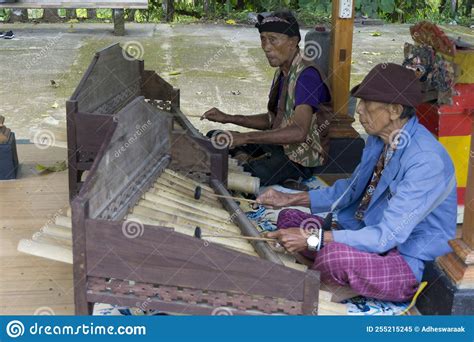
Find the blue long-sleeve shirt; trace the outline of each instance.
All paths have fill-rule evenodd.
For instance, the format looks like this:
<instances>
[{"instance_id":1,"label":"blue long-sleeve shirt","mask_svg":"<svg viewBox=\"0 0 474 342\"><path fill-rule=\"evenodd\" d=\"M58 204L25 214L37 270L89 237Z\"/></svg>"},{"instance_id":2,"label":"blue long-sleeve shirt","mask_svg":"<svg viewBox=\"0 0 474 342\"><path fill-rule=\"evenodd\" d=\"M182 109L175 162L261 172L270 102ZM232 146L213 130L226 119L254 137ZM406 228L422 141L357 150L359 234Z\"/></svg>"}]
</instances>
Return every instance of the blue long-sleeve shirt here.
<instances>
[{"instance_id":1,"label":"blue long-sleeve shirt","mask_svg":"<svg viewBox=\"0 0 474 342\"><path fill-rule=\"evenodd\" d=\"M385 168L362 221L357 220L354 216L384 145L380 138L373 136L369 137L360 163L350 178L337 181L332 187L310 191L311 211L316 213L329 211L332 204L351 186L336 208L338 222L341 230L333 231L334 241L346 244L363 251L380 254L396 247L409 265L417 279L421 280L425 262L452 251L447 242L455 237L457 210L457 203L454 166L446 150L416 118L411 118L403 128L402 136L405 140L396 151L388 164Z\"/></svg>"}]
</instances>

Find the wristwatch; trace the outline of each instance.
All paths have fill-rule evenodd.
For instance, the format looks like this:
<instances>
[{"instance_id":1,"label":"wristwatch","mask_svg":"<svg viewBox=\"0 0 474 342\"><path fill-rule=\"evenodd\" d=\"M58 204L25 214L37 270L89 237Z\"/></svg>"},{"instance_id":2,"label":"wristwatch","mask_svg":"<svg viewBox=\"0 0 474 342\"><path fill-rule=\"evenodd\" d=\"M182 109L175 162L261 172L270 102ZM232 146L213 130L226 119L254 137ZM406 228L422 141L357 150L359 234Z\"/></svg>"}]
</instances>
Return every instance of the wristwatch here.
<instances>
[{"instance_id":1,"label":"wristwatch","mask_svg":"<svg viewBox=\"0 0 474 342\"><path fill-rule=\"evenodd\" d=\"M311 251L318 251L322 248L323 244L323 229L319 229L315 231L307 238L307 242L308 250Z\"/></svg>"}]
</instances>

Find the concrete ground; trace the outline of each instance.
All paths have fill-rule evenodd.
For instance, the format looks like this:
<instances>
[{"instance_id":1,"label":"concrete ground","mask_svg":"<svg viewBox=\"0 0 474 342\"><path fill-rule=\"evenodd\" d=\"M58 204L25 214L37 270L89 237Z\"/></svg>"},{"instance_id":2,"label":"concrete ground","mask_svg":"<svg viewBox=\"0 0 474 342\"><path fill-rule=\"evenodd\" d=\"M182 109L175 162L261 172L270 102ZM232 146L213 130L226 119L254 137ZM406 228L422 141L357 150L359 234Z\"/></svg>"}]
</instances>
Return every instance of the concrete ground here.
<instances>
[{"instance_id":1,"label":"concrete ground","mask_svg":"<svg viewBox=\"0 0 474 342\"><path fill-rule=\"evenodd\" d=\"M13 30L16 36L13 40L0 39L0 115L6 116L6 125L14 131L19 139L30 139L39 128L50 128L55 135L57 145L63 145L66 139L65 128L65 101L73 92L90 62L95 51L116 42L138 46L137 54L145 60L145 68L154 70L176 87L181 89L182 110L200 130L207 130L220 125L198 120L205 110L215 106L226 112L248 114L264 112L266 108L267 96L274 70L269 67L260 47L259 37L255 28L247 26L227 26L208 24L126 24L127 36L117 37L112 35L112 24L64 23L59 24L0 24L0 31ZM400 63L403 58L403 44L410 41L409 25L357 26L354 31L352 85L358 83L375 64L388 61ZM448 28L474 42L473 30L458 27ZM375 37L370 34L376 31L382 35ZM355 122L356 129L362 132L362 128ZM56 88L51 85L52 80L57 84ZM306 34L307 30L302 30L302 35Z\"/></svg>"}]
</instances>

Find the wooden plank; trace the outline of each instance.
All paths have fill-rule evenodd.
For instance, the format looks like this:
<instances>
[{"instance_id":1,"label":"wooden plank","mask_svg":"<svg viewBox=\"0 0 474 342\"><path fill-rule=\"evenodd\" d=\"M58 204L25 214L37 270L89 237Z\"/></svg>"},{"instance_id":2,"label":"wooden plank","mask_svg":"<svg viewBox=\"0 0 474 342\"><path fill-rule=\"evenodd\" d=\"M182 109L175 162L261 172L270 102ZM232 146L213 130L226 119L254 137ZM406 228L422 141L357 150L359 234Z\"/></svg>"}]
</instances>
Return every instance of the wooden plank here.
<instances>
[{"instance_id":1,"label":"wooden plank","mask_svg":"<svg viewBox=\"0 0 474 342\"><path fill-rule=\"evenodd\" d=\"M16 248L19 241L24 238L29 238L47 224L53 224L55 216L65 212L64 208L67 202L67 172L52 173L39 176L29 170L37 163L48 164L67 159L66 150L62 148L51 147L45 150L40 150L33 144L21 144L16 147L21 158L22 166L19 179L10 181L0 182L0 215L1 219L0 240L0 314L6 315L23 314L33 314L39 307L48 307L53 309L55 314L69 314L73 313L72 293L73 289L72 274L72 267L63 263L36 257L18 252Z\"/></svg>"},{"instance_id":2,"label":"wooden plank","mask_svg":"<svg viewBox=\"0 0 474 342\"><path fill-rule=\"evenodd\" d=\"M92 276L134 280L152 283L197 288L206 288L210 290L244 292L256 295L264 295L303 301L303 286L305 273L290 269L284 266L229 250L223 247L211 245L206 246L204 241L156 227L144 225L140 231L141 235L135 238L127 238L122 231L122 224L108 221L101 221L89 219L86 223L87 231L87 263L96 266L88 270L88 275Z\"/></svg>"},{"instance_id":3,"label":"wooden plank","mask_svg":"<svg viewBox=\"0 0 474 342\"><path fill-rule=\"evenodd\" d=\"M113 210L114 219L122 219L128 211L128 205L133 205L143 192L147 190L146 183L153 182L161 170L167 166L169 161L168 153L170 142L168 138L172 118L164 113L157 114L158 110L145 102L143 97L138 97L117 114L117 126L111 137L111 139L94 165L95 177L88 177L81 193L85 196L90 196L89 207L91 217L97 217L110 209L109 205L120 196L128 201ZM127 197L123 196L127 192Z\"/></svg>"},{"instance_id":4,"label":"wooden plank","mask_svg":"<svg viewBox=\"0 0 474 342\"><path fill-rule=\"evenodd\" d=\"M87 285L86 268L87 270L85 220L88 213L88 206L84 204L76 198L71 204L72 214L72 221L74 222L73 237L74 244L73 245L73 268L75 289L74 293L75 315L86 315L90 314L89 306L86 299Z\"/></svg>"},{"instance_id":5,"label":"wooden plank","mask_svg":"<svg viewBox=\"0 0 474 342\"><path fill-rule=\"evenodd\" d=\"M6 305L0 305L0 315L33 315L39 309L45 306L41 304L33 306L29 304L23 304L19 303L13 307ZM74 315L74 306L68 302L63 304L49 304L46 307L52 311L56 315ZM55 299L53 295L52 298L48 299L50 303Z\"/></svg>"},{"instance_id":6,"label":"wooden plank","mask_svg":"<svg viewBox=\"0 0 474 342\"><path fill-rule=\"evenodd\" d=\"M339 316L348 315L347 310L347 306L344 304L336 303L325 301L320 301L318 305L318 315L321 316Z\"/></svg>"},{"instance_id":7,"label":"wooden plank","mask_svg":"<svg viewBox=\"0 0 474 342\"><path fill-rule=\"evenodd\" d=\"M142 80L142 94L145 98L150 99L162 100L170 101L174 105L179 106L179 89L175 88L158 75L155 71L144 70Z\"/></svg>"},{"instance_id":8,"label":"wooden plank","mask_svg":"<svg viewBox=\"0 0 474 342\"><path fill-rule=\"evenodd\" d=\"M318 309L318 299L320 284L320 273L317 271L309 270L306 272L306 276L304 280L304 290L302 310L303 315L317 315Z\"/></svg>"},{"instance_id":9,"label":"wooden plank","mask_svg":"<svg viewBox=\"0 0 474 342\"><path fill-rule=\"evenodd\" d=\"M140 61L129 58L125 58L124 53L119 44L115 44L97 53L90 67L87 71L71 98L78 103L78 111L86 113L114 114L121 110L130 101L140 95L141 84Z\"/></svg>"}]
</instances>

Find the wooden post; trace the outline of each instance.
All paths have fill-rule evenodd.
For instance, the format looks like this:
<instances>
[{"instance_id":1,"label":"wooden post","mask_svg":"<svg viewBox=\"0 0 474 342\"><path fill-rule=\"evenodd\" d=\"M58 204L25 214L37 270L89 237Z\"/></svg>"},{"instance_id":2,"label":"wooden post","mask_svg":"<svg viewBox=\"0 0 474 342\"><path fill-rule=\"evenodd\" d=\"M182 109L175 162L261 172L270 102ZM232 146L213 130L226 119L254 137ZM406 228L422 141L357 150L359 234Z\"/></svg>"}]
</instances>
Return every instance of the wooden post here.
<instances>
[{"instance_id":1,"label":"wooden post","mask_svg":"<svg viewBox=\"0 0 474 342\"><path fill-rule=\"evenodd\" d=\"M24 9L12 8L12 10L10 14L9 21L10 23L19 22L24 22L28 21L28 14L27 9Z\"/></svg>"},{"instance_id":2,"label":"wooden post","mask_svg":"<svg viewBox=\"0 0 474 342\"><path fill-rule=\"evenodd\" d=\"M424 272L423 279L428 282L428 286L418 299L417 306L418 310L423 314L432 315L470 315L474 314L474 121L471 133L471 142L469 164L463 167L468 167L468 176L465 199L464 219L461 238L448 241L454 251L438 258L435 263L427 263Z\"/></svg>"},{"instance_id":3,"label":"wooden post","mask_svg":"<svg viewBox=\"0 0 474 342\"><path fill-rule=\"evenodd\" d=\"M331 45L329 73L329 78L332 90L333 100L333 108L336 115L332 122L330 133L330 138L358 138L358 134L351 125L355 120L348 115L349 92L351 71L351 62L353 35L355 1L352 1L352 15L348 18L340 18L339 13L339 9L340 1L333 1L332 14Z\"/></svg>"},{"instance_id":4,"label":"wooden post","mask_svg":"<svg viewBox=\"0 0 474 342\"><path fill-rule=\"evenodd\" d=\"M474 120L471 135L471 141L470 154L467 186L466 191L464 219L462 230L462 239L470 249L470 254L473 259L474 257L474 192Z\"/></svg>"},{"instance_id":5,"label":"wooden post","mask_svg":"<svg viewBox=\"0 0 474 342\"><path fill-rule=\"evenodd\" d=\"M137 10L135 9L131 9L127 10L127 16L126 21L129 22L134 22L135 18L135 15Z\"/></svg>"},{"instance_id":6,"label":"wooden post","mask_svg":"<svg viewBox=\"0 0 474 342\"><path fill-rule=\"evenodd\" d=\"M77 17L76 9L66 9L66 19L76 19Z\"/></svg>"},{"instance_id":7,"label":"wooden post","mask_svg":"<svg viewBox=\"0 0 474 342\"><path fill-rule=\"evenodd\" d=\"M119 36L124 36L125 34L125 26L124 13L124 9L113 9L114 30L114 35Z\"/></svg>"},{"instance_id":8,"label":"wooden post","mask_svg":"<svg viewBox=\"0 0 474 342\"><path fill-rule=\"evenodd\" d=\"M173 21L174 15L174 0L163 0L162 6L164 14L164 18L166 22L170 22Z\"/></svg>"},{"instance_id":9,"label":"wooden post","mask_svg":"<svg viewBox=\"0 0 474 342\"><path fill-rule=\"evenodd\" d=\"M72 230L73 252L73 264L74 286L75 315L88 315L92 314L92 309L87 300L87 280L86 249L86 228L85 221L88 216L88 202L84 203L82 199L73 202L71 206L72 210L72 219L74 223L74 229Z\"/></svg>"},{"instance_id":10,"label":"wooden post","mask_svg":"<svg viewBox=\"0 0 474 342\"><path fill-rule=\"evenodd\" d=\"M473 122L471 137L470 157L468 166L468 176L465 199L464 220L462 228L462 234L460 239L451 240L449 243L454 252L438 258L438 263L458 288L463 289L474 289L474 200L474 120Z\"/></svg>"},{"instance_id":11,"label":"wooden post","mask_svg":"<svg viewBox=\"0 0 474 342\"><path fill-rule=\"evenodd\" d=\"M43 16L43 20L50 23L54 23L61 22L61 18L58 13L58 9L54 8L45 8L44 11Z\"/></svg>"},{"instance_id":12,"label":"wooden post","mask_svg":"<svg viewBox=\"0 0 474 342\"><path fill-rule=\"evenodd\" d=\"M209 17L210 11L210 0L203 0L203 6L204 16L205 18Z\"/></svg>"},{"instance_id":13,"label":"wooden post","mask_svg":"<svg viewBox=\"0 0 474 342\"><path fill-rule=\"evenodd\" d=\"M96 19L97 15L96 13L96 9L87 9L87 19Z\"/></svg>"}]
</instances>

